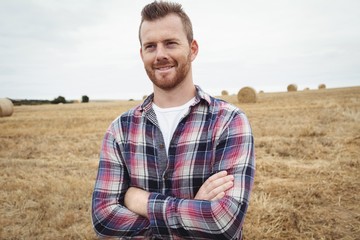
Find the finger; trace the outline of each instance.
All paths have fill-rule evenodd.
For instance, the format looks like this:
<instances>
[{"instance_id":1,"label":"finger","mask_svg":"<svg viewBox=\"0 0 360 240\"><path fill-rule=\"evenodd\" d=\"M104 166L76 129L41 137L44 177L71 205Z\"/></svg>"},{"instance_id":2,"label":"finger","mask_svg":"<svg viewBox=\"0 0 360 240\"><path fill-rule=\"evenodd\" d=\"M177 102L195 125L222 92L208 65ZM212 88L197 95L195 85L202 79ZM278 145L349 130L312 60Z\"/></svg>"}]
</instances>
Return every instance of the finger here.
<instances>
[{"instance_id":1,"label":"finger","mask_svg":"<svg viewBox=\"0 0 360 240\"><path fill-rule=\"evenodd\" d=\"M221 178L227 175L227 171L225 170L218 172L214 174L208 178L208 181L212 181L217 179L220 178Z\"/></svg>"},{"instance_id":2,"label":"finger","mask_svg":"<svg viewBox=\"0 0 360 240\"><path fill-rule=\"evenodd\" d=\"M217 195L228 190L232 187L233 187L233 181L228 181L211 190L211 192L209 194L212 198Z\"/></svg>"},{"instance_id":3,"label":"finger","mask_svg":"<svg viewBox=\"0 0 360 240\"><path fill-rule=\"evenodd\" d=\"M203 194L197 196L205 196L207 200L210 200L214 198L219 194L222 192L224 192L229 189L233 186L233 176L231 176L229 175L215 181L206 185L201 189L202 193Z\"/></svg>"},{"instance_id":4,"label":"finger","mask_svg":"<svg viewBox=\"0 0 360 240\"><path fill-rule=\"evenodd\" d=\"M219 196L216 196L222 192L224 192L231 187L232 187L234 178L233 175L227 175L227 171L221 171L217 173L208 178L200 188L197 194L196 193L195 199L207 200L211 200L218 197Z\"/></svg>"},{"instance_id":5,"label":"finger","mask_svg":"<svg viewBox=\"0 0 360 240\"><path fill-rule=\"evenodd\" d=\"M222 192L220 193L210 200L213 201L222 199L225 195L225 192Z\"/></svg>"},{"instance_id":6,"label":"finger","mask_svg":"<svg viewBox=\"0 0 360 240\"><path fill-rule=\"evenodd\" d=\"M206 189L208 189L210 191L217 188L218 187L227 183L230 182L234 181L234 176L232 175L227 175L225 176L224 176L220 178L210 181L206 183Z\"/></svg>"}]
</instances>

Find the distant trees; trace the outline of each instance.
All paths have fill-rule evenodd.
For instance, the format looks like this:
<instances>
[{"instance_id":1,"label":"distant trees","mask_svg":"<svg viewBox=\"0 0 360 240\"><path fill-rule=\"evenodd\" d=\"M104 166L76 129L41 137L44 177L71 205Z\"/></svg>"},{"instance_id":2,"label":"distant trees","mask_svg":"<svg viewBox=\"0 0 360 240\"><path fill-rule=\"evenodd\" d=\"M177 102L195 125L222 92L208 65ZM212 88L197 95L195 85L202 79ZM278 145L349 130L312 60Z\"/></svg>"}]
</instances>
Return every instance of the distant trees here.
<instances>
[{"instance_id":1,"label":"distant trees","mask_svg":"<svg viewBox=\"0 0 360 240\"><path fill-rule=\"evenodd\" d=\"M50 102L53 104L65 103L64 104L66 103L66 99L62 96L59 96Z\"/></svg>"},{"instance_id":2,"label":"distant trees","mask_svg":"<svg viewBox=\"0 0 360 240\"><path fill-rule=\"evenodd\" d=\"M82 98L82 103L88 103L89 101L89 97L87 95L83 95Z\"/></svg>"},{"instance_id":3,"label":"distant trees","mask_svg":"<svg viewBox=\"0 0 360 240\"><path fill-rule=\"evenodd\" d=\"M62 104L75 103L79 103L80 101L80 100L66 100L65 97L61 96L59 96L51 100L44 100L26 99L20 99L14 100L16 99L10 99L13 103L15 106L26 105L32 105L49 104ZM83 95L81 98L81 103L85 103L89 102L89 98L87 95Z\"/></svg>"}]
</instances>

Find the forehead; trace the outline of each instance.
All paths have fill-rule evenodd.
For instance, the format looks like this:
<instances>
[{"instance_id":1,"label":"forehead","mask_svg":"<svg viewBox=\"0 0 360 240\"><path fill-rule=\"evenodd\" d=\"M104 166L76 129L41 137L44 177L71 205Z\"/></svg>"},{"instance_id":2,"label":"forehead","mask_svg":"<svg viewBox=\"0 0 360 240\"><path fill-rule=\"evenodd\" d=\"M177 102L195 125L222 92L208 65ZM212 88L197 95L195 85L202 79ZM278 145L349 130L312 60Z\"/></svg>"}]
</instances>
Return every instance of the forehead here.
<instances>
[{"instance_id":1,"label":"forehead","mask_svg":"<svg viewBox=\"0 0 360 240\"><path fill-rule=\"evenodd\" d=\"M186 36L183 24L179 16L171 14L162 18L152 21L144 21L141 26L140 35L142 42L159 41L170 38L176 38L181 40L185 39L186 41Z\"/></svg>"}]
</instances>

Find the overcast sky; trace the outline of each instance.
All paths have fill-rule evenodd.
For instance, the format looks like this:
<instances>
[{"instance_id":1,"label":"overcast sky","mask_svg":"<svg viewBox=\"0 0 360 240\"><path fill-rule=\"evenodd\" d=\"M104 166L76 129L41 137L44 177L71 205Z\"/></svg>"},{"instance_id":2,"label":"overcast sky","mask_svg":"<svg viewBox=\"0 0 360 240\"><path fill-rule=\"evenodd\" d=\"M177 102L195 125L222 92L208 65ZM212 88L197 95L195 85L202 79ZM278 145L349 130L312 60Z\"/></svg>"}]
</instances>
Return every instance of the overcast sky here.
<instances>
[{"instance_id":1,"label":"overcast sky","mask_svg":"<svg viewBox=\"0 0 360 240\"><path fill-rule=\"evenodd\" d=\"M231 94L237 93L243 86L250 86L259 91L286 91L287 85L293 83L301 90L307 87L315 89L323 82L328 88L360 85L360 0L354 0L199 0L178 0L192 20L195 38L198 42L200 50L193 64L193 81L210 94L219 95L222 90L226 90ZM60 95L68 99L80 99L82 95L87 95L90 99L139 99L152 92L152 85L146 74L139 54L138 29L142 7L152 1L91 0L0 0L0 97L7 97L17 99L53 99Z\"/></svg>"}]
</instances>

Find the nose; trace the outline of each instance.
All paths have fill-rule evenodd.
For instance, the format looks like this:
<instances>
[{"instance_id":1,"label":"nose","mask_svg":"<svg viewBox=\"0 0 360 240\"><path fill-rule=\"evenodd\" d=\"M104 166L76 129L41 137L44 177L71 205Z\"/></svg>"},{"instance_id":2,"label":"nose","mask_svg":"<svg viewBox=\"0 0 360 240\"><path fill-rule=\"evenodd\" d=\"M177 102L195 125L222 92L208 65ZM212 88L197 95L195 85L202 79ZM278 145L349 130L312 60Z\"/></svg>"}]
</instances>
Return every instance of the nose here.
<instances>
[{"instance_id":1,"label":"nose","mask_svg":"<svg viewBox=\"0 0 360 240\"><path fill-rule=\"evenodd\" d=\"M167 53L165 47L161 44L160 43L156 50L156 60L163 60L168 58L167 55Z\"/></svg>"}]
</instances>

